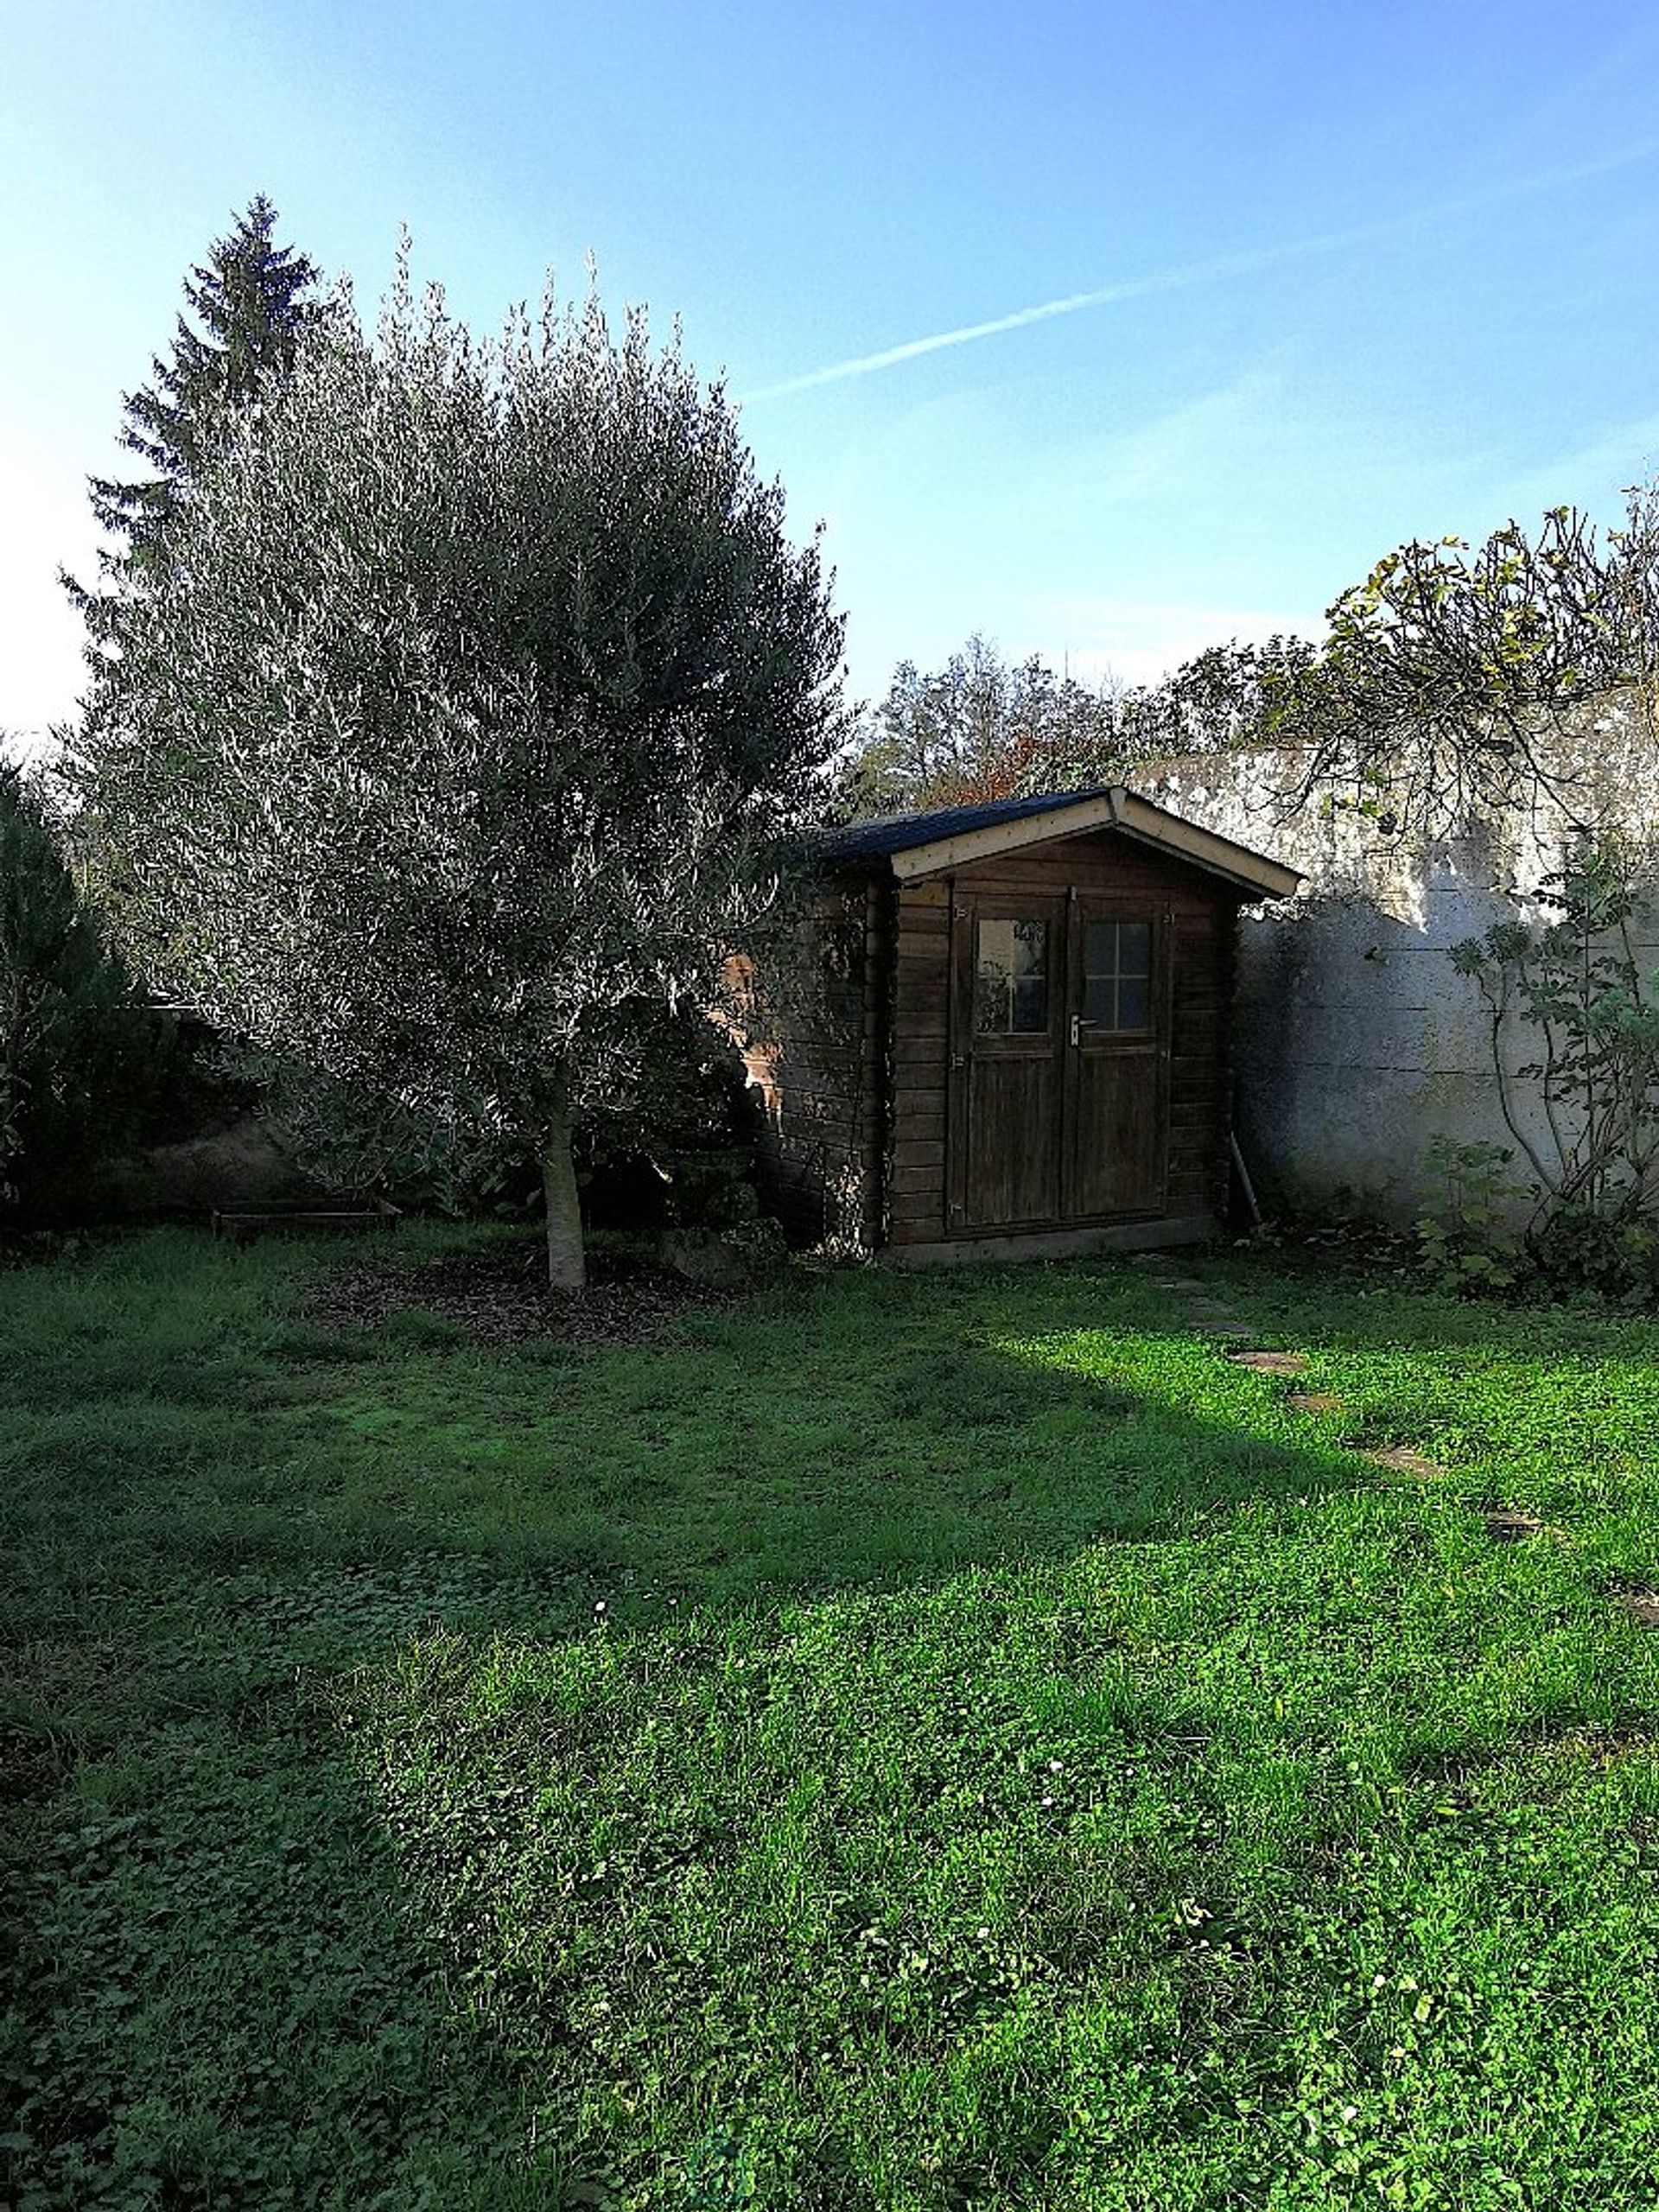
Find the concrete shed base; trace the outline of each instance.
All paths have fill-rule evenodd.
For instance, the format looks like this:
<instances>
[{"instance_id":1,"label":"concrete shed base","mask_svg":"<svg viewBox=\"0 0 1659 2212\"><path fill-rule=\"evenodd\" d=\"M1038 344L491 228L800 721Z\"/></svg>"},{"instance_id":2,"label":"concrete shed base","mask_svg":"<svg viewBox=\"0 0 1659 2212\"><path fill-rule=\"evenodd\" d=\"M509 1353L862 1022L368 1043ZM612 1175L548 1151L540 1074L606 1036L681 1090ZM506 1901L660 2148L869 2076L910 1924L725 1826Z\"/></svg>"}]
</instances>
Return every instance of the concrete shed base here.
<instances>
[{"instance_id":1,"label":"concrete shed base","mask_svg":"<svg viewBox=\"0 0 1659 2212\"><path fill-rule=\"evenodd\" d=\"M1213 1215L1205 1214L1072 1230L889 1246L876 1255L880 1265L901 1268L1072 1258L1110 1251L1129 1252L1207 1243L1222 1233Z\"/></svg>"}]
</instances>

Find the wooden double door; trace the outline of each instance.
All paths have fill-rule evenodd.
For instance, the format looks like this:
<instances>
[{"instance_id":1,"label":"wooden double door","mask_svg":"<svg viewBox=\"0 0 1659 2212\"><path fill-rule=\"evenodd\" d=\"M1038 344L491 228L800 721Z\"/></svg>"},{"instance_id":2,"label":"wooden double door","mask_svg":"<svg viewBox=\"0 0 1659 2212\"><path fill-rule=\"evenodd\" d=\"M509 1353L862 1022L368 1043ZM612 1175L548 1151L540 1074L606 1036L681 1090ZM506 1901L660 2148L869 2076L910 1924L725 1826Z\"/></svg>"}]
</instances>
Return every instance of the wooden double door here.
<instances>
[{"instance_id":1,"label":"wooden double door","mask_svg":"<svg viewBox=\"0 0 1659 2212\"><path fill-rule=\"evenodd\" d=\"M1155 1215L1165 1210L1168 1128L1171 919L1166 906L1075 892L1064 895L958 894L952 906L947 1217L952 1234L1065 1226L1127 1215Z\"/></svg>"}]
</instances>

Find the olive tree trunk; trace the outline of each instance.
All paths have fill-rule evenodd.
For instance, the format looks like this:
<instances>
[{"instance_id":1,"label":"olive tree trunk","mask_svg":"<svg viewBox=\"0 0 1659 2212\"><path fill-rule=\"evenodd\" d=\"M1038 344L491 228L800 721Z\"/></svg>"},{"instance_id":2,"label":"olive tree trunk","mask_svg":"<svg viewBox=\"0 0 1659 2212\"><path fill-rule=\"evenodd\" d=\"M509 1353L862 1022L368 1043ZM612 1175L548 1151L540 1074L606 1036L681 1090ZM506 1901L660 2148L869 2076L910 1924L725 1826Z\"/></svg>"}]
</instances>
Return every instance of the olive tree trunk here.
<instances>
[{"instance_id":1,"label":"olive tree trunk","mask_svg":"<svg viewBox=\"0 0 1659 2212\"><path fill-rule=\"evenodd\" d=\"M549 1287L556 1289L580 1292L585 1288L585 1262L580 1203L572 1154L572 1123L568 1111L562 1104L549 1112L542 1142L542 1171L544 1198Z\"/></svg>"}]
</instances>

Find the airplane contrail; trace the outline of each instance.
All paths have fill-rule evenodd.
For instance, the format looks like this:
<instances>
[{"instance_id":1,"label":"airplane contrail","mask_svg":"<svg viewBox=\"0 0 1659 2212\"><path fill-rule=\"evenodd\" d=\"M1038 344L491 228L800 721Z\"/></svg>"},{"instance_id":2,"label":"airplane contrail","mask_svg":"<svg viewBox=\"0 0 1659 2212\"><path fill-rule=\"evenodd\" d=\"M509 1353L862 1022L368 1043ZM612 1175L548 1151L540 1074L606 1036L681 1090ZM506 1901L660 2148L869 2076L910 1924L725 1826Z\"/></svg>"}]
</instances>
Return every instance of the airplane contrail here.
<instances>
[{"instance_id":1,"label":"airplane contrail","mask_svg":"<svg viewBox=\"0 0 1659 2212\"><path fill-rule=\"evenodd\" d=\"M774 399L876 372L934 353L968 345L1042 322L1124 302L1255 273L1288 260L1394 237L1419 226L1524 198L1650 160L1659 152L1659 139L1652 139L1597 160L1419 208L1407 213L1182 265L1173 270L1082 291L817 368L745 394L741 404Z\"/></svg>"}]
</instances>

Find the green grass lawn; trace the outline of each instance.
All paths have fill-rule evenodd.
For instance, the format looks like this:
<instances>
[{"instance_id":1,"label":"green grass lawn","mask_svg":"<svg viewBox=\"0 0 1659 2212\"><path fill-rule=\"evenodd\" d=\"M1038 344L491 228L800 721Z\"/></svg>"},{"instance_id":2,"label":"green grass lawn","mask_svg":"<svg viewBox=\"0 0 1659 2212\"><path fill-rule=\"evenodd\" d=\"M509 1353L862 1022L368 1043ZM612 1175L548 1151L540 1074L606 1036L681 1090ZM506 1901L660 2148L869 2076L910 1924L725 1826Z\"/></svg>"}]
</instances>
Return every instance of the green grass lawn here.
<instances>
[{"instance_id":1,"label":"green grass lawn","mask_svg":"<svg viewBox=\"0 0 1659 2212\"><path fill-rule=\"evenodd\" d=\"M807 1275L645 1348L479 1351L418 1313L340 1338L301 1319L303 1289L330 1255L162 1234L0 1280L5 1883L13 1934L0 2044L0 2200L23 2208L423 2207L1116 2208L1626 2207L1659 2203L1659 1643L1609 1592L1659 1583L1659 1325L1301 1281L1236 1257L1200 1269L1345 1413L1296 1413L1281 1381L1235 1367L1141 1268L1114 1262L932 1276ZM1384 1472L1349 1445L1413 1443L1446 1469L1426 1481ZM1500 1504L1536 1516L1541 1535L1498 1544L1482 1516Z\"/></svg>"}]
</instances>

